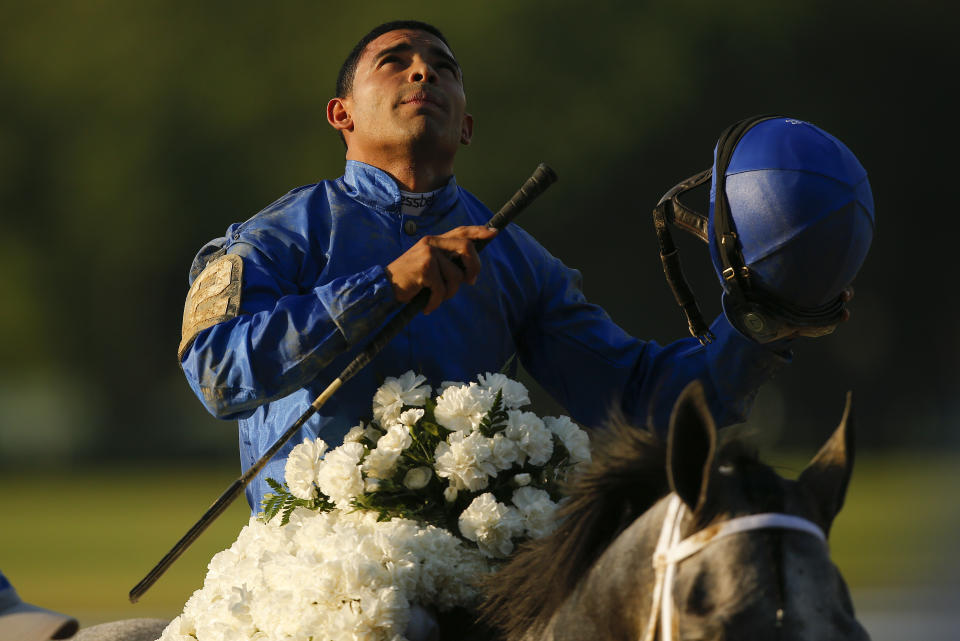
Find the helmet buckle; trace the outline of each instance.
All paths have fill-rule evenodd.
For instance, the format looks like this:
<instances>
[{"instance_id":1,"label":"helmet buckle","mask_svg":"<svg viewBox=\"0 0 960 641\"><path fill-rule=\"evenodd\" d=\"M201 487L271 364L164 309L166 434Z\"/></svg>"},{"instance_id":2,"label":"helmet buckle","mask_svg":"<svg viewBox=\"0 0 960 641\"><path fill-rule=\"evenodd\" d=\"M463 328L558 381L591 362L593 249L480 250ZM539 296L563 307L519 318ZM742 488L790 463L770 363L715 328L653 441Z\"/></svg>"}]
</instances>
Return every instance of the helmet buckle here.
<instances>
[{"instance_id":1,"label":"helmet buckle","mask_svg":"<svg viewBox=\"0 0 960 641\"><path fill-rule=\"evenodd\" d=\"M737 277L737 273L734 267L729 267L720 272L725 281L732 281ZM739 271L740 272L739 277L742 279L749 279L751 274L748 266L742 266Z\"/></svg>"}]
</instances>

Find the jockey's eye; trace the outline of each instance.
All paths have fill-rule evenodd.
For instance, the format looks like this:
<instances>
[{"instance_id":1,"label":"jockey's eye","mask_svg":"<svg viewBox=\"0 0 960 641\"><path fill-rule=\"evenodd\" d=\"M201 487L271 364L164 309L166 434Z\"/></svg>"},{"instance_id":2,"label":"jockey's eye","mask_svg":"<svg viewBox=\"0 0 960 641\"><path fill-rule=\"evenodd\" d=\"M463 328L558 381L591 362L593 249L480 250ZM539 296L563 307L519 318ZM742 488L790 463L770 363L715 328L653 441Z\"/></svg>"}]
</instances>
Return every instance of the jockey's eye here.
<instances>
[{"instance_id":1,"label":"jockey's eye","mask_svg":"<svg viewBox=\"0 0 960 641\"><path fill-rule=\"evenodd\" d=\"M378 67L386 66L390 64L397 63L401 63L399 56L391 54L383 57L379 62Z\"/></svg>"}]
</instances>

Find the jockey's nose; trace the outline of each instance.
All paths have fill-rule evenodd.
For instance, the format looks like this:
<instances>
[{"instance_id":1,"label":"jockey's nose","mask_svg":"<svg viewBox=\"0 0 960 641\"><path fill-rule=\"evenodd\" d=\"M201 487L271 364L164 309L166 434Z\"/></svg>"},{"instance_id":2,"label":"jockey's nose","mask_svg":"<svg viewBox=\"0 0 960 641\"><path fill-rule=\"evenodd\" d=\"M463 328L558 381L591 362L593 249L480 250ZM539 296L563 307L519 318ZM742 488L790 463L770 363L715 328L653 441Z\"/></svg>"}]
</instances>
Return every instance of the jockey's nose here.
<instances>
[{"instance_id":1,"label":"jockey's nose","mask_svg":"<svg viewBox=\"0 0 960 641\"><path fill-rule=\"evenodd\" d=\"M409 71L409 82L423 82L434 83L437 79L437 73L432 66L419 56L414 58Z\"/></svg>"}]
</instances>

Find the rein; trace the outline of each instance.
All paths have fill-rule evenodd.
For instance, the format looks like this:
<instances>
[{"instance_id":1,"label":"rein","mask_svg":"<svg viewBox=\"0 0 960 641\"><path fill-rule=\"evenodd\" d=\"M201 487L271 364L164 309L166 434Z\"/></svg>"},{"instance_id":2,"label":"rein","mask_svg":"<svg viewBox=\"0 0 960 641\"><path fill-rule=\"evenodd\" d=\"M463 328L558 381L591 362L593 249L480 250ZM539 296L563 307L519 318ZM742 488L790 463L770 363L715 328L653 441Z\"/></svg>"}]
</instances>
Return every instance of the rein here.
<instances>
[{"instance_id":1,"label":"rein","mask_svg":"<svg viewBox=\"0 0 960 641\"><path fill-rule=\"evenodd\" d=\"M643 641L652 641L656 640L658 616L660 623L660 641L673 641L673 606L672 590L678 563L700 551L712 542L730 535L757 529L785 529L806 532L826 543L826 537L820 527L808 520L797 516L780 513L763 513L734 518L699 531L680 541L680 526L687 509L678 496L674 493L670 498L653 558L653 564L656 574L651 612Z\"/></svg>"}]
</instances>

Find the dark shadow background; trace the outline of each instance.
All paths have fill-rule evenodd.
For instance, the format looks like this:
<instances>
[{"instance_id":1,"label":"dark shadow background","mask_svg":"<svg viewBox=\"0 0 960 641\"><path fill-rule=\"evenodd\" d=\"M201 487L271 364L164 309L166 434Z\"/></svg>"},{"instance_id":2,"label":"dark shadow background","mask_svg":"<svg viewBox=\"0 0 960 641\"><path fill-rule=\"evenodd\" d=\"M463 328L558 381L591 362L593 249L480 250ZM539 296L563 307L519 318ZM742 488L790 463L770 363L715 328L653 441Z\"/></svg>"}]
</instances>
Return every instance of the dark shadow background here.
<instances>
[{"instance_id":1,"label":"dark shadow background","mask_svg":"<svg viewBox=\"0 0 960 641\"><path fill-rule=\"evenodd\" d=\"M957 14L948 2L734 2L489 2L470 5L370 2L337 9L327 2L106 2L7 3L0 16L0 464L9 469L21 465L236 457L235 426L209 418L183 382L175 356L188 268L199 246L296 186L338 176L343 166L342 146L323 118L337 69L352 44L373 24L401 17L420 17L444 29L465 71L469 106L477 121L474 144L462 151L457 180L496 209L541 160L553 165L562 179L520 222L554 253L584 272L586 294L633 334L665 343L684 335L685 326L660 273L650 212L660 195L676 181L710 165L714 140L725 126L749 114L777 112L813 122L845 141L869 171L879 228L858 281L852 321L831 337L797 344L794 365L761 393L754 419L776 446L813 448L838 420L846 388L856 390L862 447L939 450L958 447L956 247L952 207L957 176L957 103L951 96L958 67ZM684 257L707 312L719 311L719 293L705 249L690 245Z\"/></svg>"}]
</instances>

